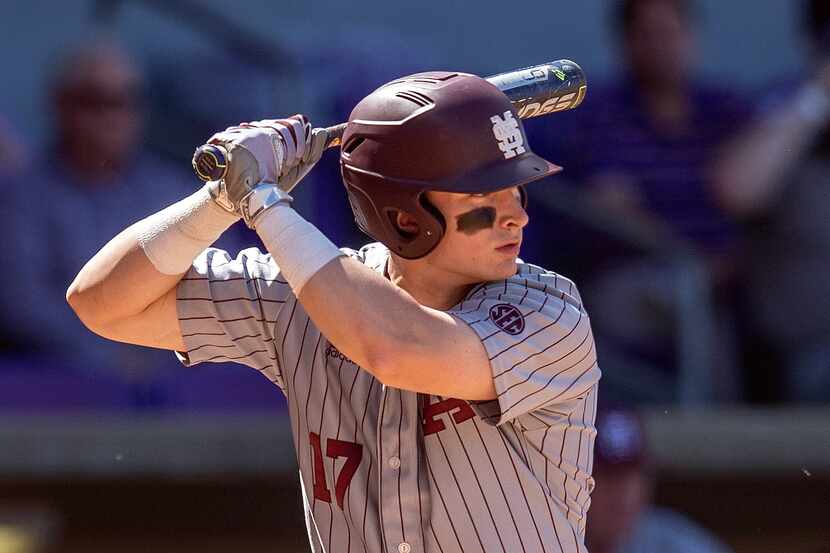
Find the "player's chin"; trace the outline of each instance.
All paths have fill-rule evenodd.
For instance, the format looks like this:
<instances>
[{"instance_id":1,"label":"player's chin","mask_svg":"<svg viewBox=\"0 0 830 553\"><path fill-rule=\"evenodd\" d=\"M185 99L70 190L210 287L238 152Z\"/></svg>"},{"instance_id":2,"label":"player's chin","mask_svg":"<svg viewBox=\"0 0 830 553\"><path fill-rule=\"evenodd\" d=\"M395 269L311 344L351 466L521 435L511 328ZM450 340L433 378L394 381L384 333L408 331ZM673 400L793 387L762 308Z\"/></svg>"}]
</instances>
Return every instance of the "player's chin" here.
<instances>
[{"instance_id":1,"label":"player's chin","mask_svg":"<svg viewBox=\"0 0 830 553\"><path fill-rule=\"evenodd\" d=\"M493 263L490 271L491 275L488 280L492 281L508 279L516 274L517 270L517 264L516 257L513 257L505 259L500 259Z\"/></svg>"}]
</instances>

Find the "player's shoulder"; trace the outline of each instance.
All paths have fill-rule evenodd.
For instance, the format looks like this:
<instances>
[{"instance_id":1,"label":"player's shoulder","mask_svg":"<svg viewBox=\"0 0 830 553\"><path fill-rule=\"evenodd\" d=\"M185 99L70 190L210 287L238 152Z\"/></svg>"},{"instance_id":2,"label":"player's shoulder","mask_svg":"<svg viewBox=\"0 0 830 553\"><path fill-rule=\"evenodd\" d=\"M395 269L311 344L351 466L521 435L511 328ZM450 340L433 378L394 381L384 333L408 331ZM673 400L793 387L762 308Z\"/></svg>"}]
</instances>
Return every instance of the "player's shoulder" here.
<instances>
[{"instance_id":1,"label":"player's shoulder","mask_svg":"<svg viewBox=\"0 0 830 553\"><path fill-rule=\"evenodd\" d=\"M507 279L482 283L473 288L467 295L462 305L482 300L496 299L500 302L516 305L540 307L567 304L583 312L582 302L578 289L573 280L554 271L529 263L518 260L516 273Z\"/></svg>"}]
</instances>

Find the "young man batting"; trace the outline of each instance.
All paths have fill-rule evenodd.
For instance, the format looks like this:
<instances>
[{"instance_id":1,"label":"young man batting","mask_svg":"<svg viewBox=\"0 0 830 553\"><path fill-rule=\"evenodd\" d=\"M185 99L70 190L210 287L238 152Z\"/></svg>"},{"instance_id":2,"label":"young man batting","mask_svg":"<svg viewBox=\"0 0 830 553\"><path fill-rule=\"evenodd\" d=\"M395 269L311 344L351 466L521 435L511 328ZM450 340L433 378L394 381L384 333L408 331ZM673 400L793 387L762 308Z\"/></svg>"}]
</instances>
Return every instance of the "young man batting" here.
<instances>
[{"instance_id":1,"label":"young man batting","mask_svg":"<svg viewBox=\"0 0 830 553\"><path fill-rule=\"evenodd\" d=\"M589 320L574 284L560 275L517 260L527 218L523 186L561 170L531 152L520 120L506 96L486 80L468 74L435 72L405 77L381 87L357 104L344 135L341 160L343 178L358 226L378 241L357 251L340 250L292 209L289 192L320 158L327 136L300 117L241 124L211 138L230 153L227 176L121 232L87 263L68 290L67 299L90 330L111 339L177 351L184 364L234 360L259 370L287 395L311 545L315 552L461 553L522 552L586 553L583 538L593 482L591 477L597 383L600 377ZM245 249L235 259L209 245L239 217L258 232L269 252Z\"/></svg>"}]
</instances>

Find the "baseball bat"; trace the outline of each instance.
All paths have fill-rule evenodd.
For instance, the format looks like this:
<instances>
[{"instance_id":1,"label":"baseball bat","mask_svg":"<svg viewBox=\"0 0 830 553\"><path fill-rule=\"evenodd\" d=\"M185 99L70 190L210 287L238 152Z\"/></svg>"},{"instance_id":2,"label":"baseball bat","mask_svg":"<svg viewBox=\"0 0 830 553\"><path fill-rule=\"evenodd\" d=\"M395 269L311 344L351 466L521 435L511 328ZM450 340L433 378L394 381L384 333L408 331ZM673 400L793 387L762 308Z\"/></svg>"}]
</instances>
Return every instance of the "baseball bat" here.
<instances>
[{"instance_id":1,"label":"baseball bat","mask_svg":"<svg viewBox=\"0 0 830 553\"><path fill-rule=\"evenodd\" d=\"M557 112L573 109L580 105L584 98L587 90L586 78L581 66L570 60L563 59L490 76L485 78L500 89L510 100L522 120ZM227 152L221 145L205 144L196 149L192 161L193 168L199 178L204 181L223 179L227 171ZM347 122L325 128L329 135L326 148L339 146Z\"/></svg>"}]
</instances>

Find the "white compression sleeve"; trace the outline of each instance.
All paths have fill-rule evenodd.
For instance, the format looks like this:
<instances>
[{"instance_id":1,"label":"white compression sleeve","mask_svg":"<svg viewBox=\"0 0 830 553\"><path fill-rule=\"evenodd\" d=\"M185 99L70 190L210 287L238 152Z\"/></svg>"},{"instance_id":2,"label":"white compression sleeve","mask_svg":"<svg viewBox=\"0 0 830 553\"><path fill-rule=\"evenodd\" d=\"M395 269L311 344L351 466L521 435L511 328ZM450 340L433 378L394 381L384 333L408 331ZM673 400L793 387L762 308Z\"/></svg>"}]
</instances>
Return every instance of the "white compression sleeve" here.
<instances>
[{"instance_id":1,"label":"white compression sleeve","mask_svg":"<svg viewBox=\"0 0 830 553\"><path fill-rule=\"evenodd\" d=\"M187 271L198 254L211 245L232 224L240 218L236 215L230 213L219 206L213 201L206 185L192 195L136 223L139 243L147 257L159 272L171 275L178 275Z\"/></svg>"},{"instance_id":2,"label":"white compression sleeve","mask_svg":"<svg viewBox=\"0 0 830 553\"><path fill-rule=\"evenodd\" d=\"M256 223L256 230L279 267L281 272L298 298L301 290L311 277L332 260L344 254L318 229L299 215L293 208L285 204L276 204L260 215Z\"/></svg>"}]
</instances>

